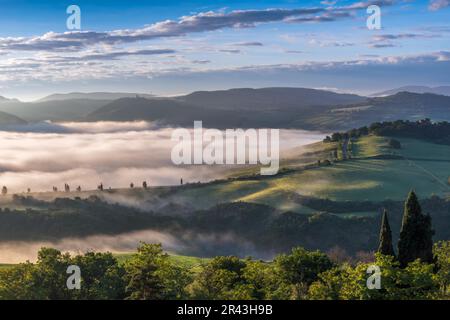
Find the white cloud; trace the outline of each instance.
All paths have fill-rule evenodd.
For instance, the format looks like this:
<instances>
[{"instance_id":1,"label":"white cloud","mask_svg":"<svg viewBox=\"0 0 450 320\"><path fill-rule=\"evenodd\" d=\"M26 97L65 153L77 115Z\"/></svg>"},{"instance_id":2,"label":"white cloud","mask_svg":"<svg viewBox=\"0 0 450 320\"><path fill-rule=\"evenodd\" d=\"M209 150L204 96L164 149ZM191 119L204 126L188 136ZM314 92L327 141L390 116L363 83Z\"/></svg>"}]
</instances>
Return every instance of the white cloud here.
<instances>
[{"instance_id":1,"label":"white cloud","mask_svg":"<svg viewBox=\"0 0 450 320\"><path fill-rule=\"evenodd\" d=\"M275 22L301 23L310 22L326 22L349 17L354 10L363 9L372 4L385 5L392 5L395 1L387 0L370 1L358 2L348 6L326 8L318 7L287 9L239 10L228 12L221 11L217 12L210 11L182 17L177 20L167 20L154 23L139 29L126 29L100 32L92 31L79 31L59 33L49 32L41 36L29 37L15 37L0 38L0 50L41 51L78 51L92 46L121 44L153 39L184 36L187 34L218 30L226 28L245 28L254 27L259 24Z\"/></svg>"},{"instance_id":2,"label":"white cloud","mask_svg":"<svg viewBox=\"0 0 450 320\"><path fill-rule=\"evenodd\" d=\"M432 11L436 11L447 7L450 6L450 0L430 0L430 3L428 8Z\"/></svg>"},{"instance_id":3,"label":"white cloud","mask_svg":"<svg viewBox=\"0 0 450 320\"><path fill-rule=\"evenodd\" d=\"M241 42L232 44L232 45L237 46L263 46L263 43L255 41L251 41L247 42Z\"/></svg>"},{"instance_id":4,"label":"white cloud","mask_svg":"<svg viewBox=\"0 0 450 320\"><path fill-rule=\"evenodd\" d=\"M54 186L61 188L64 183L68 183L74 188L79 185L84 189L94 189L101 182L107 187L126 187L132 182L139 186L145 179L150 185L167 185L178 184L181 176L187 182L203 181L222 177L227 169L225 166L173 166L171 159L171 150L175 142L171 141L172 128L157 129L152 123L140 121L137 122L104 122L47 124L42 126L30 125L6 128L10 131L0 131L0 138L2 142L0 146L0 183L7 186L11 192L22 192L29 188L33 191L49 191ZM306 133L302 131L281 131L283 139L282 150L321 139L323 135L319 133Z\"/></svg>"}]
</instances>

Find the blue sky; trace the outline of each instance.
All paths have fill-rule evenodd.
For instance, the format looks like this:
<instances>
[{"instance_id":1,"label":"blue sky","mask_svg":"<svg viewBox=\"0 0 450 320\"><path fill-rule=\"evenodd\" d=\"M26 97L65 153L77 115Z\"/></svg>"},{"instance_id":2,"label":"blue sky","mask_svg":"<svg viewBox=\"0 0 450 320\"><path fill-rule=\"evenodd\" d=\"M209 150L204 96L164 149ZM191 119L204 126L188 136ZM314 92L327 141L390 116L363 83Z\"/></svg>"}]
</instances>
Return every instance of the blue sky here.
<instances>
[{"instance_id":1,"label":"blue sky","mask_svg":"<svg viewBox=\"0 0 450 320\"><path fill-rule=\"evenodd\" d=\"M410 0L346 1L342 0L308 1L172 1L97 1L8 1L0 0L0 95L28 100L56 92L87 91L127 91L171 95L193 91L237 87L298 86L320 88L364 94L409 84L450 85L450 13L449 0L414 1ZM381 7L381 30L369 30L366 26L366 7L375 3ZM67 8L72 3L81 8L81 30L66 30Z\"/></svg>"}]
</instances>

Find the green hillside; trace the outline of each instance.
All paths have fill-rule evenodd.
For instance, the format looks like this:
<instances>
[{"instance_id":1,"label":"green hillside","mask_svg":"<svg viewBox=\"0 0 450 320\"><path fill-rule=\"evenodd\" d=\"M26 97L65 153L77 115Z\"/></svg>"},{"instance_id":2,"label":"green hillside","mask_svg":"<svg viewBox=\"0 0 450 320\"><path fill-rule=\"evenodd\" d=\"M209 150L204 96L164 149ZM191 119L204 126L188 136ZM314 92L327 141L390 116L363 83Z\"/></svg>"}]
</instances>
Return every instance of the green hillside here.
<instances>
[{"instance_id":1,"label":"green hillside","mask_svg":"<svg viewBox=\"0 0 450 320\"><path fill-rule=\"evenodd\" d=\"M450 173L450 146L431 143L420 140L404 138L395 138L401 143L402 149L391 149L388 144L389 138L370 135L360 138L349 144L351 159L333 161L329 164L324 163L333 149L338 149L338 157L342 156L338 143L316 143L293 151L288 158L282 161L279 175L262 177L255 174L260 170L254 167L233 172L232 178L201 184L187 184L183 186L149 188L148 190L138 189L117 189L106 192L93 191L66 193L43 193L33 194L34 198L51 201L58 197L78 197L85 198L95 195L101 198L106 193L110 196L119 195L129 197L138 202L146 202L149 206L153 204L159 211L168 210L172 213L176 209L189 211L209 208L219 203L239 201L265 204L283 211L289 210L304 213L312 213L317 211L306 206L298 199L305 196L336 201L366 201L403 200L409 190L414 189L425 199L434 195L447 199L450 194L450 187L448 180ZM9 197L1 200L2 205L8 205ZM321 165L316 163L321 159Z\"/></svg>"},{"instance_id":2,"label":"green hillside","mask_svg":"<svg viewBox=\"0 0 450 320\"><path fill-rule=\"evenodd\" d=\"M58 121L75 121L82 120L88 114L108 103L110 100L78 99L72 99L68 100L54 100L34 102L18 102L16 101L0 103L0 111L3 112L13 114L30 122L47 120ZM0 113L0 122L3 116Z\"/></svg>"},{"instance_id":3,"label":"green hillside","mask_svg":"<svg viewBox=\"0 0 450 320\"><path fill-rule=\"evenodd\" d=\"M231 178L203 183L188 183L178 186L58 193L49 192L1 197L0 236L1 240L47 240L103 234L113 235L138 230L150 229L170 235L179 241L181 250L177 254L208 257L220 254L252 255L268 260L275 254L299 245L309 249L329 250L336 245L350 253L375 250L378 237L381 210L388 210L394 238L399 234L404 198L412 188L419 194L424 212L430 213L436 233L435 240L445 240L449 238L450 187L448 183L450 155L450 145L442 145L409 138L394 138L369 135L360 137L350 142L321 142L294 150L283 161L279 173L274 176L258 176L258 168L235 172ZM342 159L345 152L349 159ZM342 151L345 144L347 152Z\"/></svg>"},{"instance_id":4,"label":"green hillside","mask_svg":"<svg viewBox=\"0 0 450 320\"><path fill-rule=\"evenodd\" d=\"M183 189L177 192L177 196L195 199L198 206L207 207L217 202L240 201L253 202L265 204L284 210L291 210L310 213L311 209L303 207L297 203L296 196L309 196L321 198L326 198L337 201L382 201L387 199L396 200L402 200L410 189L414 189L425 198L434 195L446 197L450 194L450 186L447 182L450 172L450 146L431 143L413 139L398 139L403 148L393 150L387 145L388 137L368 136L360 138L352 144L352 159L336 161L330 165L311 165L304 169L304 160L300 155L298 160L292 159L284 162L290 168L298 164L298 167L285 174L261 179L236 180L197 188ZM316 155L323 157L327 152L320 153L319 147L326 148L331 147L325 143L315 144ZM310 161L314 158L309 153Z\"/></svg>"},{"instance_id":5,"label":"green hillside","mask_svg":"<svg viewBox=\"0 0 450 320\"><path fill-rule=\"evenodd\" d=\"M85 119L91 121L125 121L142 120L157 121L165 125L186 126L192 126L194 120L201 119L205 127L218 128L231 128L235 127L244 128L296 128L310 130L346 130L366 125L371 122L402 119L413 120L428 118L435 120L449 120L448 115L450 104L450 97L427 93L421 94L402 92L386 97L366 98L354 95L340 94L319 90L300 88L264 88L255 90L242 88L222 91L197 92L184 96L173 98L144 99L140 97L119 99L109 103L89 114Z\"/></svg>"}]
</instances>

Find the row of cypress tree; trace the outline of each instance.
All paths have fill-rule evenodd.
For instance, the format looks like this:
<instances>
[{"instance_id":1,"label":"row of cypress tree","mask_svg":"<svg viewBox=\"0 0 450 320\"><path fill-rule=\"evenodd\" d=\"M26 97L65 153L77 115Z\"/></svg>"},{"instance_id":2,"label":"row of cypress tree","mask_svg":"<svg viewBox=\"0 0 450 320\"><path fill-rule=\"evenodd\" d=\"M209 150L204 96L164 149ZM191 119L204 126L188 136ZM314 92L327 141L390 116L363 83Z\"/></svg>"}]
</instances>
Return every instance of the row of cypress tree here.
<instances>
[{"instance_id":1,"label":"row of cypress tree","mask_svg":"<svg viewBox=\"0 0 450 320\"><path fill-rule=\"evenodd\" d=\"M433 252L432 254L433 244L432 237L434 234L431 223L431 218L429 214L423 214L417 196L414 191L411 191L408 196L405 202L401 228L397 247L398 259L401 267L405 267L410 262L420 259L423 263L433 263ZM383 211L378 250L379 253L396 257L393 244L391 231L386 210Z\"/></svg>"}]
</instances>

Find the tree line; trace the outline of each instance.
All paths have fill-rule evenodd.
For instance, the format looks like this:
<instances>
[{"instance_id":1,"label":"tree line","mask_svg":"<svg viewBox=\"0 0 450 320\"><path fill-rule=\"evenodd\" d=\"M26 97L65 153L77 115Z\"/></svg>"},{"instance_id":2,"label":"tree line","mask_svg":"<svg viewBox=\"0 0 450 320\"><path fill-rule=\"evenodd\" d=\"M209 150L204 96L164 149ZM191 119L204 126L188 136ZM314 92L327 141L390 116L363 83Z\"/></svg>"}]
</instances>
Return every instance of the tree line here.
<instances>
[{"instance_id":1,"label":"tree line","mask_svg":"<svg viewBox=\"0 0 450 320\"><path fill-rule=\"evenodd\" d=\"M434 263L429 264L417 259L403 267L389 255L376 254L373 262L337 263L320 251L309 251L300 247L293 248L290 253L278 255L273 261L269 262L248 258L240 259L234 256L218 256L203 264L189 267L175 263L162 249L160 244L140 244L136 254L124 263L119 263L111 253L99 253L89 252L82 255L71 256L51 248L43 248L39 251L37 263L23 263L13 267L0 269L0 299L149 299L153 300L170 299L243 299L247 300L334 299L450 299L450 241L435 243L434 250ZM81 282L80 289L68 289L66 284L68 275L66 271L69 265L79 266L81 271ZM381 286L380 290L367 288L368 268L372 265L380 266L381 273Z\"/></svg>"},{"instance_id":2,"label":"tree line","mask_svg":"<svg viewBox=\"0 0 450 320\"><path fill-rule=\"evenodd\" d=\"M378 252L384 255L392 256L393 258L397 258L401 266L405 267L409 263L419 259L423 262L429 263L433 263L433 243L432 238L434 234L431 223L431 216L423 213L415 191L411 191L408 196L404 206L404 210L398 245L398 256L394 253L391 231L386 210L383 214L380 234L380 238Z\"/></svg>"},{"instance_id":3,"label":"tree line","mask_svg":"<svg viewBox=\"0 0 450 320\"><path fill-rule=\"evenodd\" d=\"M4 195L8 194L8 190L7 186L3 186L1 189L1 194ZM71 190L70 186L68 183L64 183L64 192L70 192ZM103 183L101 183L97 186L97 190L101 191L105 190L104 189ZM148 186L148 185L146 181L142 181L142 188L147 190ZM79 192L83 191L81 185L78 185L75 190ZM52 186L52 191L54 192L58 192L58 187L56 186ZM130 183L130 187L132 190L135 186L133 182ZM27 193L31 193L31 188L27 188ZM181 185L182 183L182 178L181 180Z\"/></svg>"},{"instance_id":4,"label":"tree line","mask_svg":"<svg viewBox=\"0 0 450 320\"><path fill-rule=\"evenodd\" d=\"M176 262L163 250L161 245L142 243L131 257L121 264L112 253L88 253L72 256L52 248L41 248L36 263L28 262L0 270L0 299L257 299L450 299L450 241L442 241L433 245L432 238L431 220L428 215L423 214L417 197L412 191L405 202L403 220L396 254L393 248L391 232L387 214L383 213L378 251L371 261L339 262L319 250L310 251L300 247L293 248L290 253L280 254L271 261L265 261L248 258L243 259L233 256L219 256L199 265L187 266ZM81 271L81 285L79 290L66 288L67 268L71 265L79 266ZM381 289L370 289L367 285L367 271L370 265L377 265L381 271Z\"/></svg>"},{"instance_id":5,"label":"tree line","mask_svg":"<svg viewBox=\"0 0 450 320\"><path fill-rule=\"evenodd\" d=\"M348 132L336 132L329 136L328 136L322 141L327 142L339 142L351 138L356 138L372 134L382 136L396 136L400 137L422 139L441 144L450 144L450 123L446 121L438 122L433 122L429 118L416 121L403 120L380 122L373 123L369 126L365 126L347 131Z\"/></svg>"}]
</instances>

